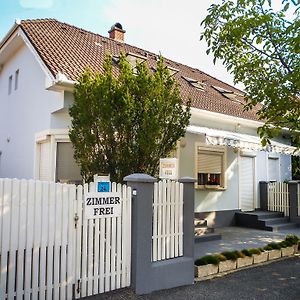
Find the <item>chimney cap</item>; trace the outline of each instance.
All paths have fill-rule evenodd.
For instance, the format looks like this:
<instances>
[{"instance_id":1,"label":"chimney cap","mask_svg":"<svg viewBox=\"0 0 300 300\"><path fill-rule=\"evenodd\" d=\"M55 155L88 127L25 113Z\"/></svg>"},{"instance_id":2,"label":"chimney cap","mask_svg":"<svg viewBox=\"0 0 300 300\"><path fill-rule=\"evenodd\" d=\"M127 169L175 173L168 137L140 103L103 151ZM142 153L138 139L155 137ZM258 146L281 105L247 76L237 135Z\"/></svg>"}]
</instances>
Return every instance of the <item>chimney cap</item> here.
<instances>
[{"instance_id":1,"label":"chimney cap","mask_svg":"<svg viewBox=\"0 0 300 300\"><path fill-rule=\"evenodd\" d=\"M120 24L122 23L116 22L113 26L112 24L110 31L109 29L109 33L114 30L116 29L120 31L125 33L127 31L124 30L122 25Z\"/></svg>"}]
</instances>

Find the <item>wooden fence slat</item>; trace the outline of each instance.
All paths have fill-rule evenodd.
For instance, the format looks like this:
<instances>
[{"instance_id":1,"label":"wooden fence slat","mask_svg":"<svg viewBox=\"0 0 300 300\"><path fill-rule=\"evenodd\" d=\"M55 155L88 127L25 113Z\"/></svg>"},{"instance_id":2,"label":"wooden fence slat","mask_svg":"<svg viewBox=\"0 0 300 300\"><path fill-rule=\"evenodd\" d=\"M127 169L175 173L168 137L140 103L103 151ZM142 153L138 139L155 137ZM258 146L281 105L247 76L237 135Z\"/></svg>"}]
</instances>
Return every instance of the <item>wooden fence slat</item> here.
<instances>
[{"instance_id":1,"label":"wooden fence slat","mask_svg":"<svg viewBox=\"0 0 300 300\"><path fill-rule=\"evenodd\" d=\"M166 182L166 192L165 190L166 196L166 233L165 231L166 236L165 240L166 244L166 257L167 259L170 258L170 233L171 235L170 228L170 214L171 196L171 181L169 180L167 181Z\"/></svg>"},{"instance_id":2,"label":"wooden fence slat","mask_svg":"<svg viewBox=\"0 0 300 300\"><path fill-rule=\"evenodd\" d=\"M20 185L20 199L19 222L19 238L17 266L17 279L16 286L17 284L16 296L16 300L23 299L24 286L23 288L24 276L24 256L26 245L26 227L27 199L27 195L28 189L27 181L25 180L21 180ZM0 193L0 198L1 196L1 191Z\"/></svg>"},{"instance_id":3,"label":"wooden fence slat","mask_svg":"<svg viewBox=\"0 0 300 300\"><path fill-rule=\"evenodd\" d=\"M49 183L47 182L42 182L42 198L41 219L41 235L40 256L39 267L40 271L40 275L39 282L40 286L39 293L39 298L41 299L45 299L46 287L46 249L48 242L48 212L49 190Z\"/></svg>"},{"instance_id":4,"label":"wooden fence slat","mask_svg":"<svg viewBox=\"0 0 300 300\"><path fill-rule=\"evenodd\" d=\"M76 189L76 201L75 205L77 218L76 230L76 234L75 255L75 298L79 298L81 294L80 291L80 278L82 278L82 271L81 267L82 267L81 263L82 255L82 242L83 220L83 188L80 184Z\"/></svg>"},{"instance_id":5,"label":"wooden fence slat","mask_svg":"<svg viewBox=\"0 0 300 300\"><path fill-rule=\"evenodd\" d=\"M88 277L87 286L87 296L89 296L93 294L93 280L94 264L93 260L94 244L94 222L96 222L92 219L88 220L88 266L87 279ZM95 190L95 186L93 182L91 182L89 186L89 190L90 192L94 192Z\"/></svg>"},{"instance_id":6,"label":"wooden fence slat","mask_svg":"<svg viewBox=\"0 0 300 300\"><path fill-rule=\"evenodd\" d=\"M177 257L179 256L179 214L180 216L179 211L180 191L180 185L177 181L175 184L175 191L176 189L175 198L175 202L176 200L175 207L175 228L174 232L175 236L175 247L174 256Z\"/></svg>"},{"instance_id":7,"label":"wooden fence slat","mask_svg":"<svg viewBox=\"0 0 300 300\"><path fill-rule=\"evenodd\" d=\"M131 219L132 221L131 215L132 209L131 211L132 203L132 191L130 187L128 187L127 190L127 197L125 197L126 205L125 217L126 221L125 225L126 227L127 236L125 240L126 242L126 252L125 259L126 279L126 286L130 286L131 270Z\"/></svg>"},{"instance_id":8,"label":"wooden fence slat","mask_svg":"<svg viewBox=\"0 0 300 300\"><path fill-rule=\"evenodd\" d=\"M71 185L69 187L68 208L69 206L68 215L68 231L67 254L67 288L66 292L67 296L67 299L72 299L72 294L74 281L75 267L75 243L76 235L74 217L75 217L76 193L76 189L75 185Z\"/></svg>"},{"instance_id":9,"label":"wooden fence slat","mask_svg":"<svg viewBox=\"0 0 300 300\"><path fill-rule=\"evenodd\" d=\"M18 233L19 215L20 193L20 182L13 178L11 187L12 187L11 209L10 218L10 236L9 255L8 278L8 299L14 299L15 291L16 266L17 262L16 259L16 255L18 247L18 237L19 231Z\"/></svg>"},{"instance_id":10,"label":"wooden fence slat","mask_svg":"<svg viewBox=\"0 0 300 300\"><path fill-rule=\"evenodd\" d=\"M47 299L52 299L53 291L53 287L54 283L53 279L54 273L53 275L54 253L54 243L55 237L56 215L55 207L56 197L56 186L54 182L50 182L52 183L49 183L49 190L48 213L48 234L47 257L47 273L46 278L47 276L47 289L46 291Z\"/></svg>"},{"instance_id":11,"label":"wooden fence slat","mask_svg":"<svg viewBox=\"0 0 300 300\"><path fill-rule=\"evenodd\" d=\"M171 181L170 192L170 193L172 196L170 200L170 234L171 232L170 241L170 257L173 258L174 256L175 237L175 229L174 225L175 215L175 210L176 194L175 185L175 181Z\"/></svg>"},{"instance_id":12,"label":"wooden fence slat","mask_svg":"<svg viewBox=\"0 0 300 300\"><path fill-rule=\"evenodd\" d=\"M27 230L26 237L26 245L25 270L25 274L32 274L32 257L33 241L34 223L35 197L35 181L31 180L29 180L28 185L28 190L27 213L27 221L26 232ZM30 300L31 298L31 276L25 276L25 280L24 297L25 300Z\"/></svg>"},{"instance_id":13,"label":"wooden fence slat","mask_svg":"<svg viewBox=\"0 0 300 300\"><path fill-rule=\"evenodd\" d=\"M60 280L59 280L61 264L60 263L60 256L62 237L61 226L62 228L62 207L63 189L62 184L57 184L56 187L56 195L55 201L56 204L55 209L55 229L54 250L54 269L53 273L54 277L53 284L53 293L54 299L59 299L60 291Z\"/></svg>"},{"instance_id":14,"label":"wooden fence slat","mask_svg":"<svg viewBox=\"0 0 300 300\"><path fill-rule=\"evenodd\" d=\"M182 256L183 254L183 200L184 202L183 195L183 184L180 184L179 192L180 190L179 196L180 194L179 199L180 199L179 202L179 243L178 241L179 247L179 256Z\"/></svg>"},{"instance_id":15,"label":"wooden fence slat","mask_svg":"<svg viewBox=\"0 0 300 300\"><path fill-rule=\"evenodd\" d=\"M61 245L60 260L61 264L60 269L60 299L66 299L66 295L67 275L66 269L67 267L67 244L68 226L69 222L68 213L69 208L68 204L69 192L67 184L63 184L62 187L62 214L61 241Z\"/></svg>"},{"instance_id":16,"label":"wooden fence slat","mask_svg":"<svg viewBox=\"0 0 300 300\"><path fill-rule=\"evenodd\" d=\"M116 289L121 288L121 274L122 254L122 223L121 215L119 218L118 216L116 220L117 224L117 229L116 254ZM121 193L121 199L123 199L123 193L122 186L123 185L119 184L117 186L117 191Z\"/></svg>"},{"instance_id":17,"label":"wooden fence slat","mask_svg":"<svg viewBox=\"0 0 300 300\"><path fill-rule=\"evenodd\" d=\"M82 223L83 223L82 228L82 248L81 267L82 271L81 276L82 280L81 289L81 297L83 297L87 296L87 282L88 278L87 273L87 245L88 241L87 236L88 223L87 219L83 218ZM85 184L84 187L84 194L87 193L88 193L88 184Z\"/></svg>"}]
</instances>

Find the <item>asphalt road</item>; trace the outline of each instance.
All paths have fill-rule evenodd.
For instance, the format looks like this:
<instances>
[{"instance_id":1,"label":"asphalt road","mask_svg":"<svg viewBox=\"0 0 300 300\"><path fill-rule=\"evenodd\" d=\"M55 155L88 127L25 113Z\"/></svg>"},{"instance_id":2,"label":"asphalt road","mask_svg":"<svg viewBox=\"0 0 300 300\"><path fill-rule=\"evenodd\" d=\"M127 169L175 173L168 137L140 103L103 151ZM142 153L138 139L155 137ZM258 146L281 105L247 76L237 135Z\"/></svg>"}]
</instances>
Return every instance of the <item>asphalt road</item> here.
<instances>
[{"instance_id":1,"label":"asphalt road","mask_svg":"<svg viewBox=\"0 0 300 300\"><path fill-rule=\"evenodd\" d=\"M229 274L225 276L201 282L197 282L191 286L186 286L157 292L147 295L139 296L135 295L131 289L122 289L97 296L85 298L87 300L109 299L124 300L144 300L149 299L153 300L162 299L179 300L183 299L230 300L256 299L261 300L269 299L276 300L286 300L284 299L300 300L300 256L274 262L261 266L247 269Z\"/></svg>"}]
</instances>

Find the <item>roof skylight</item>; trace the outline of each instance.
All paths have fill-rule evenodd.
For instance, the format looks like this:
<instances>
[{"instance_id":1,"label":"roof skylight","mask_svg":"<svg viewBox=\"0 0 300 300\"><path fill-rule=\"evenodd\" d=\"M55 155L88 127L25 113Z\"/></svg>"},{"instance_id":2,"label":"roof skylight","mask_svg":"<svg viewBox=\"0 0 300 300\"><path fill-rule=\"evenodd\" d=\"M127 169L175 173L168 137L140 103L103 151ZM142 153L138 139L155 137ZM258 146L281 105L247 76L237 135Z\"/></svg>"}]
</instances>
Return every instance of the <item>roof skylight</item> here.
<instances>
[{"instance_id":1,"label":"roof skylight","mask_svg":"<svg viewBox=\"0 0 300 300\"><path fill-rule=\"evenodd\" d=\"M231 101L237 102L243 104L243 102L236 97L240 96L238 97L243 97L243 95L232 91L230 90L225 89L221 87L215 86L212 85L212 87L220 93L225 97L228 99L233 100Z\"/></svg>"},{"instance_id":2,"label":"roof skylight","mask_svg":"<svg viewBox=\"0 0 300 300\"><path fill-rule=\"evenodd\" d=\"M206 84L202 82L200 82L197 80L184 76L181 77L183 78L191 85L199 90L204 91L205 87Z\"/></svg>"}]
</instances>

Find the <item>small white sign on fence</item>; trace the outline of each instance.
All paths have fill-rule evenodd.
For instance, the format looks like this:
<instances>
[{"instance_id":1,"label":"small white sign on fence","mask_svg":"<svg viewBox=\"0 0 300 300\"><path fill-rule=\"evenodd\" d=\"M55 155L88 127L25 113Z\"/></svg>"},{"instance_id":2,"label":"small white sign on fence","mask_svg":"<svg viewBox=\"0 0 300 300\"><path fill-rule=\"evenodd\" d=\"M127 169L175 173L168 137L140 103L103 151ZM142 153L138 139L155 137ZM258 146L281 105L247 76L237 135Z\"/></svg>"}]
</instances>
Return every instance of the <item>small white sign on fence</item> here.
<instances>
[{"instance_id":1,"label":"small white sign on fence","mask_svg":"<svg viewBox=\"0 0 300 300\"><path fill-rule=\"evenodd\" d=\"M121 215L121 192L105 192L103 193L89 193L85 194L84 201L84 215L86 219L93 219L109 217L117 217Z\"/></svg>"},{"instance_id":2,"label":"small white sign on fence","mask_svg":"<svg viewBox=\"0 0 300 300\"><path fill-rule=\"evenodd\" d=\"M161 179L167 179L174 180L178 179L178 162L177 158L161 158L160 161L160 171L159 175Z\"/></svg>"}]
</instances>

